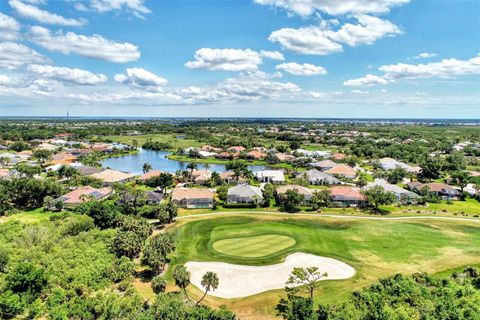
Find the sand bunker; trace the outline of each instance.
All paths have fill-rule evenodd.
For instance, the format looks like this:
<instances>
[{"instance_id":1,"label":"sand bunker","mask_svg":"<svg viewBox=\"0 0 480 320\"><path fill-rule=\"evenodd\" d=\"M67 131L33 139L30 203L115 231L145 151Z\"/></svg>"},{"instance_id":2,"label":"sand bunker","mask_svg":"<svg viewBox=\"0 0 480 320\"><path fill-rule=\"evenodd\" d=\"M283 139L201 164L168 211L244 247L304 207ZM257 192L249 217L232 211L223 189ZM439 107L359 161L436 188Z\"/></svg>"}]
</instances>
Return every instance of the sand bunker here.
<instances>
[{"instance_id":1,"label":"sand bunker","mask_svg":"<svg viewBox=\"0 0 480 320\"><path fill-rule=\"evenodd\" d=\"M222 298L236 298L248 296L271 290L284 288L285 283L294 267L308 267L315 266L319 268L319 271L328 273L328 276L322 280L333 280L346 279L352 277L355 273L355 269L347 264L335 259L302 253L297 253L287 256L284 262L279 264L264 266L248 266L217 262L188 262L185 264L187 268L191 273L191 283L203 290L201 283L201 279L204 273L208 271L215 272L219 278L219 286L215 291L209 292L210 295Z\"/></svg>"}]
</instances>

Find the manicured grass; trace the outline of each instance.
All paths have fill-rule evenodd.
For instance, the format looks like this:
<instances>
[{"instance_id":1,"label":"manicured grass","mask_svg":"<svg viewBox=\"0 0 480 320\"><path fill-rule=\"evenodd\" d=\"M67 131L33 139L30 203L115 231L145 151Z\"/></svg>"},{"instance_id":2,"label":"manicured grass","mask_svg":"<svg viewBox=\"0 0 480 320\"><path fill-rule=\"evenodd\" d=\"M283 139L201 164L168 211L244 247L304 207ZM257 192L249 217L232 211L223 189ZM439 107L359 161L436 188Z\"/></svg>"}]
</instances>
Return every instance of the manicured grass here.
<instances>
[{"instance_id":1,"label":"manicured grass","mask_svg":"<svg viewBox=\"0 0 480 320\"><path fill-rule=\"evenodd\" d=\"M17 213L12 214L8 216L1 216L0 218L0 222L13 221L19 221L25 223L31 223L40 222L48 220L52 216L56 214L52 212L45 212L42 207L37 209L21 211Z\"/></svg>"},{"instance_id":2,"label":"manicured grass","mask_svg":"<svg viewBox=\"0 0 480 320\"><path fill-rule=\"evenodd\" d=\"M171 150L175 150L179 148L184 149L188 147L198 147L203 144L195 140L189 139L177 139L176 135L168 134L148 134L150 135L128 136L107 136L103 138L113 141L126 144L133 145L133 140L137 140L139 148L146 142L150 139L155 142L167 143L172 146Z\"/></svg>"},{"instance_id":3,"label":"manicured grass","mask_svg":"<svg viewBox=\"0 0 480 320\"><path fill-rule=\"evenodd\" d=\"M329 218L316 215L309 217L289 217L255 214L249 215L221 217L197 217L190 221L181 221L174 227L178 233L178 247L172 258L171 270L177 264L193 261L218 261L238 264L255 265L267 265L281 262L289 253L304 252L338 259L352 265L358 272L353 278L347 280L322 282L316 294L316 302L327 303L339 302L354 291L370 284L383 277L399 272L408 274L422 271L435 273L472 264L476 265L480 264L480 226L479 222L434 220L388 221L358 220ZM262 256L254 257L237 254L239 249L233 246L228 253L215 251L215 243L227 239L265 236L282 235L295 239L295 244L287 248ZM275 313L274 306L284 294L284 290L275 290L250 297L227 300L215 298L209 296L206 301L213 306L224 304L245 318L274 318ZM200 294L199 290L190 285L191 294L195 296Z\"/></svg>"},{"instance_id":4,"label":"manicured grass","mask_svg":"<svg viewBox=\"0 0 480 320\"><path fill-rule=\"evenodd\" d=\"M283 250L295 245L296 240L288 236L274 234L270 235L264 235L235 238L230 238L217 241L212 246L214 250L224 254L250 258L267 256Z\"/></svg>"}]
</instances>

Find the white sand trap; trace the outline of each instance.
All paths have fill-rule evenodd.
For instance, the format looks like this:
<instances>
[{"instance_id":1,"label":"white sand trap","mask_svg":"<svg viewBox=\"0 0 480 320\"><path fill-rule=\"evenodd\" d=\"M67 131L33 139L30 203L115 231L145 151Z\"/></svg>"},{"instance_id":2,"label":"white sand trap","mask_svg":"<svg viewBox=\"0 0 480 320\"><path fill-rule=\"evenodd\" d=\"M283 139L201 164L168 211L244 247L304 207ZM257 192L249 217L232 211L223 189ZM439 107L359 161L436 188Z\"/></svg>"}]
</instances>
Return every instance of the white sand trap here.
<instances>
[{"instance_id":1,"label":"white sand trap","mask_svg":"<svg viewBox=\"0 0 480 320\"><path fill-rule=\"evenodd\" d=\"M332 280L347 279L355 275L355 269L347 264L338 260L304 253L295 253L286 257L285 261L279 264L264 266L250 266L216 262L188 262L185 264L187 268L191 273L191 283L202 290L201 279L204 273L208 271L214 272L218 275L219 281L219 287L214 291L209 292L210 295L222 298L236 298L248 296L271 290L284 288L290 274L294 267L310 267L314 266L318 267L320 272L327 272L328 276L321 280Z\"/></svg>"}]
</instances>

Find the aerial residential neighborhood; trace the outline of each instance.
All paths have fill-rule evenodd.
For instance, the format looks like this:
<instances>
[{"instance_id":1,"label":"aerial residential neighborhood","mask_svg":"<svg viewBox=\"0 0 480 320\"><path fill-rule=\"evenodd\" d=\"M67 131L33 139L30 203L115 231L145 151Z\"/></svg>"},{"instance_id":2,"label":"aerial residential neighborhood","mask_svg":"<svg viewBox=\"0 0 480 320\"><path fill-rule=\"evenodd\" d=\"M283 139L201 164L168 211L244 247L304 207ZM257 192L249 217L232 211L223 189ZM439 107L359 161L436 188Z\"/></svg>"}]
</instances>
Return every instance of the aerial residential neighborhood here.
<instances>
[{"instance_id":1,"label":"aerial residential neighborhood","mask_svg":"<svg viewBox=\"0 0 480 320\"><path fill-rule=\"evenodd\" d=\"M35 320L480 320L480 1L362 0L244 0L238 1L85 0L0 0L0 319Z\"/></svg>"}]
</instances>

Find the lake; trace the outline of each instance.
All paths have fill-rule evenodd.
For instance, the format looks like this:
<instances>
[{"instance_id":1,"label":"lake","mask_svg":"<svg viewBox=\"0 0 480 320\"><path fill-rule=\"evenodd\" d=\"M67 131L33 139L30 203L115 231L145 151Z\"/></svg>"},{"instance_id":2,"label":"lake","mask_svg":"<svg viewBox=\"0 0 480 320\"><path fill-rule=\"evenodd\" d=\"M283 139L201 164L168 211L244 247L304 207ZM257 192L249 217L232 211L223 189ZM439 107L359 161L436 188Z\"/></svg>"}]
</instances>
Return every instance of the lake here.
<instances>
[{"instance_id":1,"label":"lake","mask_svg":"<svg viewBox=\"0 0 480 320\"><path fill-rule=\"evenodd\" d=\"M186 168L189 162L184 162L168 159L166 156L172 153L171 152L139 149L139 153L135 154L118 157L109 158L102 161L102 166L121 171L137 174L143 174L142 168L144 163L148 163L152 166L154 170L159 170L174 173L178 170L187 170ZM221 173L226 171L225 165L221 164L209 164L209 170L213 172L214 171ZM271 169L271 167L259 165L248 165L249 169L254 172L264 170ZM198 163L198 169L203 169L203 164Z\"/></svg>"}]
</instances>

